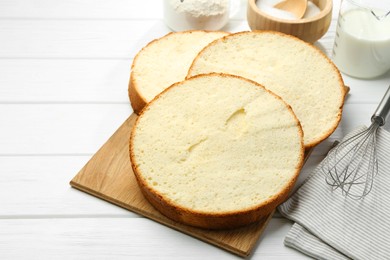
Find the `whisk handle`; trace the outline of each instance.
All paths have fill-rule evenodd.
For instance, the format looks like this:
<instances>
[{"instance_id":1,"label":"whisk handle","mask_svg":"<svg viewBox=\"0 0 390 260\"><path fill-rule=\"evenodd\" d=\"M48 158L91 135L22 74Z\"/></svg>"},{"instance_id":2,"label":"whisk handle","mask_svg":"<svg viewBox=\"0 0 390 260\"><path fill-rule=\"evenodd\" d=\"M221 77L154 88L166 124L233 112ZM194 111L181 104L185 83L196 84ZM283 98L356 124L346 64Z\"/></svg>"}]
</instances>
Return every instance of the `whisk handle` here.
<instances>
[{"instance_id":1,"label":"whisk handle","mask_svg":"<svg viewBox=\"0 0 390 260\"><path fill-rule=\"evenodd\" d=\"M390 108L390 84L385 94L382 99L373 115L372 114L371 121L373 122L377 122L380 126L384 125L388 114L389 114Z\"/></svg>"}]
</instances>

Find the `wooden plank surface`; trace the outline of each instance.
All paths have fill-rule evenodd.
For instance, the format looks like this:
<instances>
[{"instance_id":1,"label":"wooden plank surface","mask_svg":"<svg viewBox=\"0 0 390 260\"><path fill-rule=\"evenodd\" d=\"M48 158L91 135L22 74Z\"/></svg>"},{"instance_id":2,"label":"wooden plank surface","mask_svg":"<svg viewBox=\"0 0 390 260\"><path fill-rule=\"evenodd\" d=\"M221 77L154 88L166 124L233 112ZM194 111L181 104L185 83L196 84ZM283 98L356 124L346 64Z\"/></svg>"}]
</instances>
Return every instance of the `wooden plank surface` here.
<instances>
[{"instance_id":1,"label":"wooden plank surface","mask_svg":"<svg viewBox=\"0 0 390 260\"><path fill-rule=\"evenodd\" d=\"M83 19L131 19L133 20L162 19L162 1L150 0L142 0L142 3L134 3L134 1L124 0L107 1L105 0L85 0L81 1L77 0L58 1L48 0L36 0L32 1L20 0L2 0L0 3L0 17L4 19Z\"/></svg>"},{"instance_id":2,"label":"wooden plank surface","mask_svg":"<svg viewBox=\"0 0 390 260\"><path fill-rule=\"evenodd\" d=\"M0 155L45 155L49 154L58 155L77 155L94 154L101 146L126 119L132 111L129 104L88 104L87 102L80 104L79 102L62 104L40 103L35 104L14 102L14 103L0 104L0 120L1 124L0 144ZM366 103L368 104L346 104L344 111L345 116L342 120L341 125L331 137L322 143L313 151L312 155L324 155L329 147L334 141L361 124L369 124L371 115L378 104Z\"/></svg>"},{"instance_id":3,"label":"wooden plank surface","mask_svg":"<svg viewBox=\"0 0 390 260\"><path fill-rule=\"evenodd\" d=\"M85 59L50 59L50 66L47 66L49 60L45 59L0 59L0 85L5 87L0 88L0 103L49 103L53 104L68 103L118 103L129 104L128 92L127 88L130 75L130 68L132 63L132 59L97 59L93 60ZM21 77L16 77L19 73Z\"/></svg>"},{"instance_id":4,"label":"wooden plank surface","mask_svg":"<svg viewBox=\"0 0 390 260\"><path fill-rule=\"evenodd\" d=\"M76 191L69 186L69 180L74 176L75 172L79 171L92 156L84 155L78 156L74 155L60 156L50 154L45 156L29 155L31 156L0 156L1 175L4 179L0 181L0 219L26 218L81 218L97 216L98 217L123 217L130 218L139 216L131 212L97 199L82 192ZM6 181L3 176L7 176Z\"/></svg>"},{"instance_id":5,"label":"wooden plank surface","mask_svg":"<svg viewBox=\"0 0 390 260\"><path fill-rule=\"evenodd\" d=\"M0 250L2 259L130 259L162 259L166 260L177 259L215 259L238 260L242 258L228 253L213 246L209 246L199 240L145 218L90 217L82 218L56 218L4 219L0 220ZM251 259L283 260L302 259L311 259L290 248L283 246L283 239L291 227L291 222L281 218L274 218L269 223Z\"/></svg>"},{"instance_id":6,"label":"wooden plank surface","mask_svg":"<svg viewBox=\"0 0 390 260\"><path fill-rule=\"evenodd\" d=\"M0 155L62 155L70 154L77 155L93 154L104 143L129 115L132 111L129 104L80 104L76 103L64 104L37 104L14 103L10 104L0 104L0 119L1 125L0 144Z\"/></svg>"},{"instance_id":7,"label":"wooden plank surface","mask_svg":"<svg viewBox=\"0 0 390 260\"><path fill-rule=\"evenodd\" d=\"M137 43L144 35L148 35L148 31L152 29L156 21L122 20L53 20L49 22L45 20L10 20L6 19L0 21L0 33L1 37L0 46L0 58L17 58L22 59L41 58L58 58L67 59L74 58L107 59L132 58L138 48Z\"/></svg>"},{"instance_id":8,"label":"wooden plank surface","mask_svg":"<svg viewBox=\"0 0 390 260\"><path fill-rule=\"evenodd\" d=\"M84 193L71 188L68 183L71 178L90 160L93 154L85 155L70 154L60 155L53 154L41 155L24 155L0 156L0 164L2 171L2 177L7 176L6 180L0 182L0 199L1 203L0 212L0 219L21 218L41 218L54 217L63 218L78 217L82 218L89 217L139 217L140 215L131 212ZM299 177L298 182L304 179L318 163L322 160L323 156L314 156L312 155L303 169ZM8 194L14 194L18 190L23 190L12 197Z\"/></svg>"},{"instance_id":9,"label":"wooden plank surface","mask_svg":"<svg viewBox=\"0 0 390 260\"><path fill-rule=\"evenodd\" d=\"M155 20L163 18L163 13L161 12L163 5L162 1L157 0L142 0L142 3L134 3L133 1L125 0L106 1L104 0L82 0L84 1L71 0L58 2L50 0L36 0L32 1L18 0L2 0L0 3L0 17L11 19L19 18L26 19L95 19L132 20ZM243 20L246 16L246 4L247 0L234 0L232 3L232 9L231 20Z\"/></svg>"},{"instance_id":10,"label":"wooden plank surface","mask_svg":"<svg viewBox=\"0 0 390 260\"><path fill-rule=\"evenodd\" d=\"M67 103L99 103L103 104L114 103L129 104L127 87L130 74L130 68L132 63L132 59L57 59L49 59L51 65L47 67L48 59L0 59L0 85L5 87L0 88L0 103L50 103L54 104ZM375 104L379 103L389 83L390 72L383 76L373 79L362 84L360 80L347 77L344 77L346 85L351 86L351 94L348 98L348 104L364 104L368 103Z\"/></svg>"},{"instance_id":11,"label":"wooden plank surface","mask_svg":"<svg viewBox=\"0 0 390 260\"><path fill-rule=\"evenodd\" d=\"M69 20L50 20L50 22L44 19L23 20L5 19L0 21L0 33L1 37L0 46L0 59L7 59L106 59L126 59L133 58L138 51L151 40L162 36L170 32L162 20L85 20L81 19ZM223 29L227 31L234 32L250 29L245 21L231 21Z\"/></svg>"}]
</instances>

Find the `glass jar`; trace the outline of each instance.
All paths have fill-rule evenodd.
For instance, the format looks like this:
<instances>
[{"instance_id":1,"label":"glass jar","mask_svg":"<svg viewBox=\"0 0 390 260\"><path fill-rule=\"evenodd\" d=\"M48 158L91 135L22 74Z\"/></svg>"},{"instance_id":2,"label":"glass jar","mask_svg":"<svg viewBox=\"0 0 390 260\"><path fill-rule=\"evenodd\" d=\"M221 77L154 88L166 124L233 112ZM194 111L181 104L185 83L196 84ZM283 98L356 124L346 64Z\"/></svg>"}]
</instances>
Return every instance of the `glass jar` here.
<instances>
[{"instance_id":1,"label":"glass jar","mask_svg":"<svg viewBox=\"0 0 390 260\"><path fill-rule=\"evenodd\" d=\"M390 70L390 8L387 1L379 0L342 0L338 20L332 58L337 67L344 73L351 76L359 78L372 78L383 74Z\"/></svg>"},{"instance_id":2,"label":"glass jar","mask_svg":"<svg viewBox=\"0 0 390 260\"><path fill-rule=\"evenodd\" d=\"M219 30L227 24L229 18L230 0L163 0L164 10L164 20L167 26L174 31L195 30Z\"/></svg>"}]
</instances>

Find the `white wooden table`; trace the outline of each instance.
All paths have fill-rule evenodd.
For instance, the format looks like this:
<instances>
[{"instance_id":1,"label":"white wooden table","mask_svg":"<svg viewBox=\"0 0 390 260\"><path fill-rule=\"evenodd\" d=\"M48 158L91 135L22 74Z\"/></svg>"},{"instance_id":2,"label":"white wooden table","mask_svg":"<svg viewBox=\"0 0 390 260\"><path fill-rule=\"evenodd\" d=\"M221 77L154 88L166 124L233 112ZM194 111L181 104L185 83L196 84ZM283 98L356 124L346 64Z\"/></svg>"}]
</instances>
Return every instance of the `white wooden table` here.
<instances>
[{"instance_id":1,"label":"white wooden table","mask_svg":"<svg viewBox=\"0 0 390 260\"><path fill-rule=\"evenodd\" d=\"M132 112L127 96L127 87L131 62L136 52L147 42L168 32L162 20L162 3L158 0L66 0L0 0L0 259L149 259L153 258L166 259L233 259L237 257L222 250L74 189L68 184L71 179ZM343 119L339 127L331 137L316 148L302 173L301 180L322 159L330 144L358 125L367 123L390 82L390 73L384 76L373 80L358 80L344 76L345 83L351 87L351 94L346 101ZM306 259L303 255L283 245L283 240L291 225L289 220L274 216L254 251L252 259ZM249 30L245 18L245 0L225 29L231 31ZM333 44L339 0L335 4L333 21L330 30L317 44L329 55Z\"/></svg>"}]
</instances>

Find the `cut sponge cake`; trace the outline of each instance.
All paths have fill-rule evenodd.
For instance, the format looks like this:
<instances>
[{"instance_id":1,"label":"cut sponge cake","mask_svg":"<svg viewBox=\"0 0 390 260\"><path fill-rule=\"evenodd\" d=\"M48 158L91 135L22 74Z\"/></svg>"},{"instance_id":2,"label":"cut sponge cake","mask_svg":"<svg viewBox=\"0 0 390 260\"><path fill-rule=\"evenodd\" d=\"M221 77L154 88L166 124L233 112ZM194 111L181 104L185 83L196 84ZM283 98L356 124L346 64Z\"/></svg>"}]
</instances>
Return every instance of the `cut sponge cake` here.
<instances>
[{"instance_id":1,"label":"cut sponge cake","mask_svg":"<svg viewBox=\"0 0 390 260\"><path fill-rule=\"evenodd\" d=\"M188 73L188 77L200 74L215 72L238 75L258 82L281 97L291 106L301 123L304 133L304 143L306 148L313 147L329 136L337 127L341 117L345 94L344 83L338 70L330 60L317 48L294 37L275 32L265 31L256 31L252 32L244 32L228 35L211 43L201 51L194 61Z\"/></svg>"},{"instance_id":2,"label":"cut sponge cake","mask_svg":"<svg viewBox=\"0 0 390 260\"><path fill-rule=\"evenodd\" d=\"M138 118L132 132L130 140L130 156L132 167L143 194L161 213L174 220L190 225L209 229L233 228L257 221L270 212L284 200L293 186L302 165L304 157L303 134L300 124L291 108L282 99L255 82L236 76L221 74L209 74L197 76L175 84L163 92L147 105Z\"/></svg>"},{"instance_id":3,"label":"cut sponge cake","mask_svg":"<svg viewBox=\"0 0 390 260\"><path fill-rule=\"evenodd\" d=\"M189 68L193 60L200 50L215 39L228 35L228 33L219 31L212 32L202 31L183 31L185 32L170 33L163 37L151 42L140 51L136 56L133 62L129 85L129 96L134 111L138 114L146 104L162 91L172 84L185 79Z\"/></svg>"}]
</instances>

